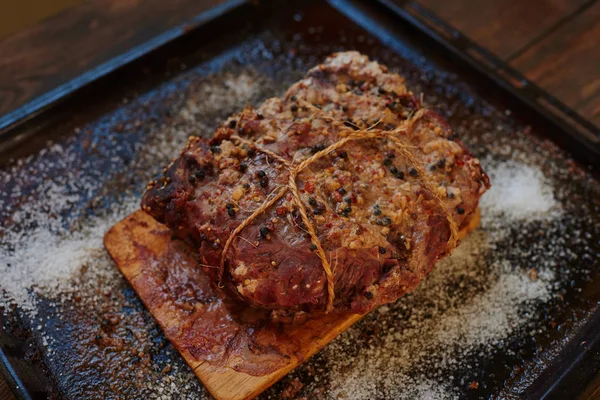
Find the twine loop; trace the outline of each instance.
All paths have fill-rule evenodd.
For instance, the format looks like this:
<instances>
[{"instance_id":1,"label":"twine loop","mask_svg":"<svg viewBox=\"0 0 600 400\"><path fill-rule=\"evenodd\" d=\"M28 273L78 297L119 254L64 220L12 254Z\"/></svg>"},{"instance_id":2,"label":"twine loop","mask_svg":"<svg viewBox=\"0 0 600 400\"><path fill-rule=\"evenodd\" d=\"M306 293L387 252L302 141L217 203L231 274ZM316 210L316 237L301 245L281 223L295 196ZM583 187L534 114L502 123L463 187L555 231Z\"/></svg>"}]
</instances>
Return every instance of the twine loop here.
<instances>
[{"instance_id":1,"label":"twine loop","mask_svg":"<svg viewBox=\"0 0 600 400\"><path fill-rule=\"evenodd\" d=\"M395 135L400 132L407 132L411 130L414 123L426 113L421 108L391 131L375 129L378 123L366 129L353 130L308 102L302 101L303 104L325 119L329 120L340 127L349 134L331 145L299 163L291 163L286 159L275 153L258 145L254 142L242 138L236 135L231 136L231 139L246 145L283 164L289 171L288 183L270 193L264 203L233 230L225 244L221 256L218 277L220 286L224 271L226 255L236 237L261 214L271 207L289 191L291 192L293 204L297 207L313 244L316 248L316 252L321 261L327 282L328 299L326 309L326 313L330 312L333 308L335 296L333 271L324 249L318 237L314 226L311 222L301 198L296 182L299 173L318 159L340 148L350 141L369 139L388 139L412 165L422 179L424 187L432 196L448 220L451 233L448 243L448 251L452 250L457 246L459 231L450 211L446 207L422 167L411 152Z\"/></svg>"}]
</instances>

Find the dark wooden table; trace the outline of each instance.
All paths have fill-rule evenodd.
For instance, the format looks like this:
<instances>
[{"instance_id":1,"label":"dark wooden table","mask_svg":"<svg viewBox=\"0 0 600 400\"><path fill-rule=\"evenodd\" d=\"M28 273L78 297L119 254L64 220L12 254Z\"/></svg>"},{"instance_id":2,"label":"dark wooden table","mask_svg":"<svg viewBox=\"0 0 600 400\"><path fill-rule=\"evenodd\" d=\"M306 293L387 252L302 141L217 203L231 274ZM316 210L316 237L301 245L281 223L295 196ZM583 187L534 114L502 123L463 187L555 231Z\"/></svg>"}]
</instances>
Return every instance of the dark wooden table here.
<instances>
[{"instance_id":1,"label":"dark wooden table","mask_svg":"<svg viewBox=\"0 0 600 400\"><path fill-rule=\"evenodd\" d=\"M474 2L470 0L417 0L489 50L596 125L600 125L600 0L488 0L484 2ZM48 18L0 39L0 115L11 111L51 89L129 49L213 6L223 0L89 0L71 6ZM578 399L600 399L600 377L597 377ZM0 377L0 400L14 399L4 381ZM0 6L1 16L4 6Z\"/></svg>"}]
</instances>

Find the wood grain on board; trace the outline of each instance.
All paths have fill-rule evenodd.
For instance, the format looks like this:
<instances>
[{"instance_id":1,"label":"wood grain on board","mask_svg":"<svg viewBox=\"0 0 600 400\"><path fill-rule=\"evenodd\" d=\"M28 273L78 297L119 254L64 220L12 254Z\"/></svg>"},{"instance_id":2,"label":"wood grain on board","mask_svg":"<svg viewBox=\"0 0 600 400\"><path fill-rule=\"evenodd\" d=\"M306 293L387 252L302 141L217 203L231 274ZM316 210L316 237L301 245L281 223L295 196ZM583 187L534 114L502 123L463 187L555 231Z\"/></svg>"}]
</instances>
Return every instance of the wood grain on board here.
<instances>
[{"instance_id":1,"label":"wood grain on board","mask_svg":"<svg viewBox=\"0 0 600 400\"><path fill-rule=\"evenodd\" d=\"M0 40L0 115L13 110L36 97L69 81L75 77L127 51L215 6L224 0L89 0L68 9L35 25Z\"/></svg>"},{"instance_id":2,"label":"wood grain on board","mask_svg":"<svg viewBox=\"0 0 600 400\"><path fill-rule=\"evenodd\" d=\"M176 246L182 242L171 239L170 230L140 209L115 225L105 234L104 245L119 269L161 327L163 331L208 390L218 400L243 400L253 398L265 390L318 351L362 317L358 314L335 312L307 321L302 324L286 326L284 335L268 345L282 350L274 354L270 352L253 355L251 359L240 357L234 350L227 355L223 365L216 365L193 356L187 338L190 327L197 326L195 321L203 319L202 329L193 331L193 336L205 337L207 331L216 332L222 329L222 320L211 318L201 305L203 301L190 305L195 310L192 314L185 312L169 297L161 293L169 293L170 288L176 287L179 279L187 285L192 280L202 278L189 274L173 274L166 278L162 275L172 265L174 251L178 260L186 259L185 253ZM254 364L267 365L275 361L279 367L262 374L251 375L240 371L255 369ZM479 209L468 225L462 229L459 235L461 239L479 225L480 215ZM228 320L240 331L247 329L246 325L239 323L225 307L210 304L207 308L220 307L227 312ZM255 336L272 337L273 333L269 327L253 327ZM176 266L175 271L196 270L196 263L189 262Z\"/></svg>"},{"instance_id":3,"label":"wood grain on board","mask_svg":"<svg viewBox=\"0 0 600 400\"><path fill-rule=\"evenodd\" d=\"M171 264L173 251L178 255L177 259L186 259L185 254L175 245L182 243L173 240L168 229L140 209L115 225L106 234L104 240L105 246L119 269L162 328L164 333L216 400L243 400L255 397L322 348L351 325L360 319L363 315L344 313L332 313L305 323L287 327L284 337L276 339L270 346L283 349L294 348L292 352L284 350L280 353L255 354L251 359L240 357L234 350L226 355L222 365L210 363L193 355L188 343L189 329L196 336L204 337L209 332L218 332L222 327L222 319L211 317L209 312L203 310L216 307L227 308L211 304L207 307L202 307L202 301L190 305L196 310L192 313L185 312L169 297L160 293L168 293L172 285L177 286L177 280L181 278L184 286L196 275L177 274L161 279L162 274ZM278 366L266 372L251 375L240 371L257 368L253 364L268 365L274 363ZM254 327L255 336L273 337L270 328ZM240 331L245 331L247 326L228 314L227 320ZM177 266L177 271L195 267L195 262ZM201 330L194 330L198 319L204 319Z\"/></svg>"}]
</instances>

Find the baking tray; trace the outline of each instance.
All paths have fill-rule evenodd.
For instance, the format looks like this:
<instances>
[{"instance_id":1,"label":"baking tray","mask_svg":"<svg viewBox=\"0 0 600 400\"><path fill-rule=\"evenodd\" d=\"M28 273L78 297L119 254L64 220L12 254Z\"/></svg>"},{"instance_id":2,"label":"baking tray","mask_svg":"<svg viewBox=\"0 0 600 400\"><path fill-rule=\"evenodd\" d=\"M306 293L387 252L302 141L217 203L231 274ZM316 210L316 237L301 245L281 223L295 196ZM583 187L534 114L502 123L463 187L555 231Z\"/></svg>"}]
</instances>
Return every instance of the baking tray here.
<instances>
[{"instance_id":1,"label":"baking tray","mask_svg":"<svg viewBox=\"0 0 600 400\"><path fill-rule=\"evenodd\" d=\"M227 2L217 11L202 15L45 96L0 119L0 241L4 258L22 265L3 266L1 288L18 303L2 300L1 369L18 398L202 398L206 393L103 252L97 240L108 226L134 209L147 180L155 176L191 134L207 135L227 115L282 91L333 50L358 49L406 76L409 86L448 119L470 148L491 171L515 173L543 174L561 211L539 219L526 218L511 226L490 252L479 256L476 238L462 244L478 258L470 268L457 269L462 255L442 264L417 292L376 311L261 396L265 398L376 398L423 397L498 398L572 398L599 372L599 288L600 216L597 168L600 164L599 130L413 2L371 1L265 1L257 3ZM478 308L482 299L497 301L494 324L466 311L470 304ZM495 218L484 222L479 238L504 227ZM519 267L485 270L500 257ZM473 328L457 336L456 324L445 326L453 317ZM508 289L505 298L492 296L494 288ZM523 302L512 297L512 289L522 289ZM409 335L416 331L427 340L420 341ZM435 331L436 324L448 328L445 333ZM528 275L532 281L512 281ZM530 269L539 264L539 276Z\"/></svg>"}]
</instances>

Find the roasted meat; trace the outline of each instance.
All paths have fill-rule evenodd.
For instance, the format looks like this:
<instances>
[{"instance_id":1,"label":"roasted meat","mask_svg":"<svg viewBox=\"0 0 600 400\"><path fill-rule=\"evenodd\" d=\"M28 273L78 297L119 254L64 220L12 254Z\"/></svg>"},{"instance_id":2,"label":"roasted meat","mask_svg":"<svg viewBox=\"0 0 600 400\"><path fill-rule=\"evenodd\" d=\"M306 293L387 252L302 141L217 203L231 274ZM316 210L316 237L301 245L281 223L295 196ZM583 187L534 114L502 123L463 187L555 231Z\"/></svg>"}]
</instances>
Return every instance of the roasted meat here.
<instances>
[{"instance_id":1,"label":"roasted meat","mask_svg":"<svg viewBox=\"0 0 600 400\"><path fill-rule=\"evenodd\" d=\"M406 87L403 78L357 52L344 52L332 55L289 89L282 98L270 98L256 109L248 108L224 122L210 139L191 137L187 145L159 179L150 183L142 201L142 208L158 221L167 225L175 234L198 248L202 267L215 284L253 306L271 309L279 317L328 311L333 307L363 313L382 303L392 302L415 287L432 269L436 261L451 252L457 228L467 225L477 208L479 198L489 187L489 181L479 163L458 140L446 121L433 110L421 108L420 102Z\"/></svg>"}]
</instances>

